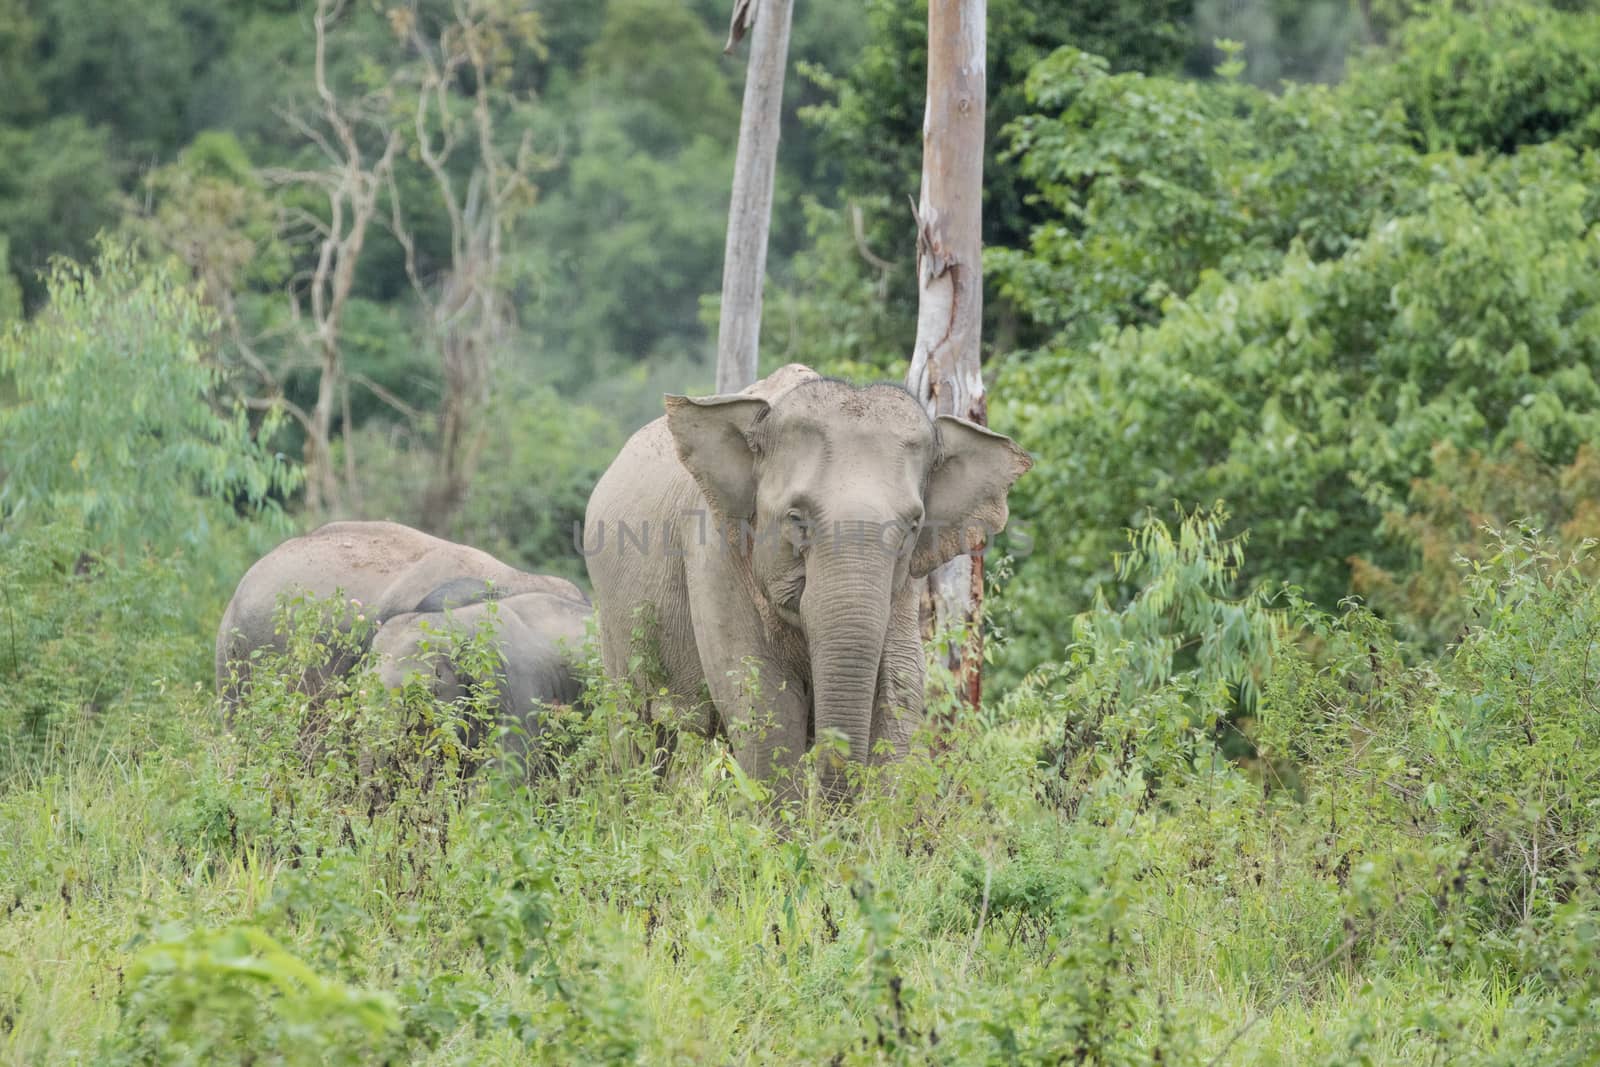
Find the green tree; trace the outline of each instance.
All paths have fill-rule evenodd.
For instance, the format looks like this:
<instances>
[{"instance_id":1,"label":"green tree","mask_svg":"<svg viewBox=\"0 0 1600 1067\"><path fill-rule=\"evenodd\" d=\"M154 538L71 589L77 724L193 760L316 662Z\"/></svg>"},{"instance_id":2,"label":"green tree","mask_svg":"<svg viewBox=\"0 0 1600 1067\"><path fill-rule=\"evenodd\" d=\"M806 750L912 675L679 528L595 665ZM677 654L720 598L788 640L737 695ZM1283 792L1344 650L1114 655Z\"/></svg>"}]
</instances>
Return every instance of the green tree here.
<instances>
[{"instance_id":1,"label":"green tree","mask_svg":"<svg viewBox=\"0 0 1600 1067\"><path fill-rule=\"evenodd\" d=\"M1033 68L1026 89L1037 112L1018 119L1010 129L1020 175L1037 190L1035 204L1050 214L1021 247L995 249L988 260L997 288L1030 322L1072 345L1089 343L1104 329L1157 323L1170 296L1187 297L1208 269L1233 277L1262 275L1274 270L1295 240L1317 261L1343 255L1384 216L1407 208L1418 197L1425 164L1409 147L1406 130L1395 113L1357 103L1323 86L1290 86L1275 95L1232 80L1204 82L1110 72L1104 59L1064 48Z\"/></svg>"},{"instance_id":2,"label":"green tree","mask_svg":"<svg viewBox=\"0 0 1600 1067\"><path fill-rule=\"evenodd\" d=\"M862 16L867 36L859 60L842 74L811 71L833 99L808 111L824 149L844 174L835 199L847 208L810 254L869 279L882 272L884 296L874 311L883 322L871 331L875 347L850 353L852 359L887 367L909 350L911 325L915 318L914 231L905 205L917 192L921 160L927 25L926 1L906 5L889 0L870 0ZM983 239L987 247L1020 246L1045 217L1032 203L1033 188L998 133L1028 109L1023 87L1026 72L1038 61L1068 43L1106 57L1113 70L1174 71L1184 59L1190 0L1141 0L1135 4L1061 6L1041 0L994 0L988 5L986 139L984 169ZM987 301L990 332L1008 346L1015 329L1004 302ZM817 267L796 263L792 285L819 274ZM852 207L861 211L860 225L849 215Z\"/></svg>"},{"instance_id":3,"label":"green tree","mask_svg":"<svg viewBox=\"0 0 1600 1067\"><path fill-rule=\"evenodd\" d=\"M9 240L12 275L20 285L27 308L36 308L46 295L42 274L52 254L81 255L88 251L95 233L115 222L118 210L118 168L110 153L108 136L75 115L50 119L32 128L0 127L0 234Z\"/></svg>"},{"instance_id":4,"label":"green tree","mask_svg":"<svg viewBox=\"0 0 1600 1067\"><path fill-rule=\"evenodd\" d=\"M1511 153L1521 146L1559 140L1581 147L1600 147L1600 23L1592 4L1565 11L1542 3L1471 5L1459 12L1443 6L1402 24L1391 47L1356 65L1351 87L1357 97L1381 107L1398 104L1418 147L1429 150Z\"/></svg>"},{"instance_id":5,"label":"green tree","mask_svg":"<svg viewBox=\"0 0 1600 1067\"><path fill-rule=\"evenodd\" d=\"M1413 568L1412 545L1392 539L1385 516L1402 507L1411 481L1432 475L1436 441L1500 456L1521 443L1546 465L1569 465L1582 445L1600 443L1600 243L1595 240L1600 159L1553 147L1432 182L1415 213L1381 222L1342 257L1318 262L1298 240L1271 274L1235 280L1211 271L1190 297L1168 301L1156 324L1106 333L1086 347L1063 347L1007 369L997 387L1005 415L995 417L1036 453L1039 465L1013 492L1014 516L1034 523L1038 551L1020 567L1014 605L1030 656L1048 656L1069 605L1082 603L1105 574L1084 562L1106 559L1124 527L1148 510L1226 499L1256 548L1248 579L1293 582L1329 606L1349 592L1353 559L1396 573Z\"/></svg>"},{"instance_id":6,"label":"green tree","mask_svg":"<svg viewBox=\"0 0 1600 1067\"><path fill-rule=\"evenodd\" d=\"M835 101L814 110L828 150L845 163L844 198L888 196L884 210L869 217L871 243L878 247L904 247L909 262L910 230L904 219L904 197L915 194L920 169L927 26L927 0L905 5L891 0L869 0L864 17L869 37L858 63L844 74L824 79L837 93ZM1181 63L1188 40L1183 26L1189 15L1188 0L1142 0L1131 4L1062 6L1042 0L994 0L989 4L986 129L997 132L1029 109L1023 89L1026 73L1041 59L1067 44L1106 58L1111 69L1171 73ZM984 237L988 245L1012 245L1024 240L1035 216L1028 208L1029 185L1017 171L1000 137L988 138L985 163Z\"/></svg>"},{"instance_id":7,"label":"green tree","mask_svg":"<svg viewBox=\"0 0 1600 1067\"><path fill-rule=\"evenodd\" d=\"M1345 0L1197 0L1194 6L1191 47L1184 67L1193 77L1208 78L1220 63L1230 60L1228 53L1218 47L1218 41L1242 44L1243 78L1255 85L1274 89L1285 81L1302 83L1335 82L1343 76L1347 58L1361 43L1369 43L1374 34L1372 0L1356 3Z\"/></svg>"},{"instance_id":8,"label":"green tree","mask_svg":"<svg viewBox=\"0 0 1600 1067\"><path fill-rule=\"evenodd\" d=\"M32 61L38 38L38 26L28 9L26 0L0 0L0 71L5 72L7 90L0 102L0 124L20 124L37 118L44 108L44 99Z\"/></svg>"},{"instance_id":9,"label":"green tree","mask_svg":"<svg viewBox=\"0 0 1600 1067\"><path fill-rule=\"evenodd\" d=\"M58 522L80 525L87 532L86 550L163 555L209 542L215 533L254 516L277 514L277 501L295 482L295 472L260 446L242 412L224 413L214 406L219 374L210 348L216 320L171 267L140 264L129 250L106 245L91 268L58 260L49 275L49 308L0 341L0 380L8 382L14 399L0 409L0 517L7 525Z\"/></svg>"},{"instance_id":10,"label":"green tree","mask_svg":"<svg viewBox=\"0 0 1600 1067\"><path fill-rule=\"evenodd\" d=\"M193 120L199 103L199 80L207 68L232 45L236 6L195 0L160 0L132 5L115 0L54 0L38 6L37 79L52 114L74 114L109 133L121 157L130 161L169 157L199 129Z\"/></svg>"},{"instance_id":11,"label":"green tree","mask_svg":"<svg viewBox=\"0 0 1600 1067\"><path fill-rule=\"evenodd\" d=\"M719 61L720 43L702 22L673 0L611 0L598 36L586 51L581 84L569 99L564 121L569 160L546 179L547 191L529 220L517 267L532 297L529 318L552 365L549 371L568 388L596 377L595 370L651 357L702 358L707 334L698 314L700 296L718 290L733 141L737 133L738 101Z\"/></svg>"}]
</instances>

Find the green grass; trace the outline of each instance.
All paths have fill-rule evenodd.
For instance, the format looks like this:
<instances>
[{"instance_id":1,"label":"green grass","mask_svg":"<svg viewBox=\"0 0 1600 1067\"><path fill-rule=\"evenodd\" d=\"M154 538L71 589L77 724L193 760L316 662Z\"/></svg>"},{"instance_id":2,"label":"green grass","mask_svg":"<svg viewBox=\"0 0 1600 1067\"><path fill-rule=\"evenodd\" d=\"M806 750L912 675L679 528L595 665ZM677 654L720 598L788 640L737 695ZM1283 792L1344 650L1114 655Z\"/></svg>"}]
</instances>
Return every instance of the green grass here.
<instances>
[{"instance_id":1,"label":"green grass","mask_svg":"<svg viewBox=\"0 0 1600 1067\"><path fill-rule=\"evenodd\" d=\"M436 707L415 691L394 702L362 676L315 709L286 682L292 672L258 668L251 696L226 729L207 687L169 682L203 649L160 628L95 630L37 645L26 678L57 677L47 695L0 691L7 746L0 754L0 1063L588 1063L1583 1064L1600 1062L1599 725L1590 670L1600 597L1581 569L1526 539L1504 543L1466 582L1477 626L1447 656L1411 661L1367 612L1326 615L1226 594L1237 551L1197 517L1175 537L1149 526L1134 540L1123 575L1146 592L1081 618L1061 663L863 782L854 804L771 807L719 743L683 738L665 776L648 771L648 738L627 693L596 687L592 711L553 721L550 765L536 777L493 763L466 777L459 768L499 750L461 751L459 726L483 707ZM111 583L37 600L36 629L97 616L86 596L115 594ZM301 634L290 656L320 654Z\"/></svg>"},{"instance_id":2,"label":"green grass","mask_svg":"<svg viewBox=\"0 0 1600 1067\"><path fill-rule=\"evenodd\" d=\"M1051 1063L1083 1039L1099 1043L1088 1061L1269 1064L1453 1062L1462 1048L1514 1063L1543 1040L1536 992L1502 977L1396 951L1348 951L1337 874L1321 869L1317 837L1299 801L1271 799L1230 771L1163 806L1114 818L1068 817L1036 796L1038 725L959 735L956 749L897 768L849 813L807 808L781 819L742 798L716 745L687 744L663 783L634 768L588 766L585 780L535 783L488 775L447 804L443 844L416 841L392 816L333 810L249 827L260 806L240 786L259 783L202 695L175 694L167 723L130 723L115 740L65 749L6 783L0 806L0 1060L23 1065L186 1055L163 1037L181 996L129 989L127 976L152 943L241 925L263 930L325 979L390 995L399 1032L347 1041L349 1055L435 1063L631 1059L643 1062L1006 1062L1011 1042ZM309 1043L268 1021L285 996L256 994L247 1013L211 986L191 990L193 1021L243 1062L308 1061L324 1034ZM356 840L297 857L273 837L348 819Z\"/></svg>"}]
</instances>

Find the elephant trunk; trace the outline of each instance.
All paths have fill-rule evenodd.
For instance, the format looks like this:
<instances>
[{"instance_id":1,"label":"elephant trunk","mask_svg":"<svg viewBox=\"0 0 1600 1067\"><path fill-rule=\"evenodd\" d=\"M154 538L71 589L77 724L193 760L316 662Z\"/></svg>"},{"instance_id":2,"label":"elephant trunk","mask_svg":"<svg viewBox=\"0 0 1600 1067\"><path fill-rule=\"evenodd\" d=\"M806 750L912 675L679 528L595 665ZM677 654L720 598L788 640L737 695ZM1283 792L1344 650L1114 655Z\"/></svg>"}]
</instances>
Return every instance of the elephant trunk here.
<instances>
[{"instance_id":1,"label":"elephant trunk","mask_svg":"<svg viewBox=\"0 0 1600 1067\"><path fill-rule=\"evenodd\" d=\"M826 731L837 731L848 740L848 751L843 760L836 751L824 751L819 761L819 776L825 793L838 797L845 791L845 762L864 763L870 755L871 727L881 660L890 614L894 557L868 538L853 538L846 531L827 545L816 545L800 612L805 627L811 659L816 731L819 742Z\"/></svg>"}]
</instances>

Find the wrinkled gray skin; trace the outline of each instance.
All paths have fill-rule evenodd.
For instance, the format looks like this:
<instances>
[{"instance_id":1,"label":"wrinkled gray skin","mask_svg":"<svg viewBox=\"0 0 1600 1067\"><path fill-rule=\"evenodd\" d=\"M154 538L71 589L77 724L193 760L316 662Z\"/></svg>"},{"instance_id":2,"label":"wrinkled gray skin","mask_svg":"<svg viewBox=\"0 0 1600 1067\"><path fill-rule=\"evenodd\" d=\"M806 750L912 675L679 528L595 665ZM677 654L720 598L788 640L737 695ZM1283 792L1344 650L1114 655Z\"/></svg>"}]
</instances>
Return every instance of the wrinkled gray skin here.
<instances>
[{"instance_id":1,"label":"wrinkled gray skin","mask_svg":"<svg viewBox=\"0 0 1600 1067\"><path fill-rule=\"evenodd\" d=\"M540 729L539 710L543 705L571 705L581 696L582 683L573 667L581 651L592 610L586 603L543 592L493 598L495 638L502 659L495 677L500 722L521 728L512 733L508 747L522 753L526 738L536 737ZM473 688L490 679L472 676L453 654L453 634L472 635L491 619L491 600L480 599L484 584L476 580L457 580L429 595L423 602L437 608L399 615L382 624L369 649L379 681L388 690L400 688L413 676L420 677L438 701L455 702L469 697ZM458 600L474 601L457 606Z\"/></svg>"},{"instance_id":2,"label":"wrinkled gray skin","mask_svg":"<svg viewBox=\"0 0 1600 1067\"><path fill-rule=\"evenodd\" d=\"M743 769L760 777L793 764L825 730L848 738L848 761L865 761L882 740L902 755L923 711L925 667L919 632L919 584L912 581L968 548L968 530L1004 528L1008 488L1032 463L1012 440L956 418L930 419L911 395L895 386L852 387L791 364L735 396L666 398L667 414L634 434L593 491L586 516L585 551L601 620L602 655L608 675L627 678L630 654L644 638L643 661L655 661L665 677L641 679L648 694L664 683L671 699L651 707L658 722L703 732L726 731ZM819 760L822 785L832 795L845 790L843 761Z\"/></svg>"},{"instance_id":3,"label":"wrinkled gray skin","mask_svg":"<svg viewBox=\"0 0 1600 1067\"><path fill-rule=\"evenodd\" d=\"M464 578L491 585L497 595L542 592L587 606L587 600L573 583L557 577L522 572L477 549L447 541L399 524L384 522L334 522L277 546L246 572L222 617L216 642L215 665L217 684L226 708L231 711L238 699L235 671L241 684L248 674L250 654L256 650L284 651L284 640L273 628L279 597L309 594L323 600L338 594L360 604L358 610L370 620L385 620L411 611L446 584ZM306 691L316 693L329 679L349 671L356 657L340 656L303 680Z\"/></svg>"}]
</instances>

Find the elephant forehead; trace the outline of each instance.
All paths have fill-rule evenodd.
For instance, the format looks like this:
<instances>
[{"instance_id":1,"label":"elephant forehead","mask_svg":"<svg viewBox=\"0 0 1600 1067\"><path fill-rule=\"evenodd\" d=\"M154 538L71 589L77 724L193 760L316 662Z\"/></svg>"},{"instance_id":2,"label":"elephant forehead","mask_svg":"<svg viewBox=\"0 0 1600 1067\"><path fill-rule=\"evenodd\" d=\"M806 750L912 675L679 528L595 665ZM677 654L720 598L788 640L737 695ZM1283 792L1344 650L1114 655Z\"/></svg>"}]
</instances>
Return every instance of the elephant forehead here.
<instances>
[{"instance_id":1,"label":"elephant forehead","mask_svg":"<svg viewBox=\"0 0 1600 1067\"><path fill-rule=\"evenodd\" d=\"M910 394L895 386L881 385L858 388L839 382L825 379L806 383L792 390L771 412L767 432L781 441L787 437L809 438L841 443L869 440L876 449L893 443L912 450L921 446L931 451L934 439L933 429L925 411Z\"/></svg>"}]
</instances>

